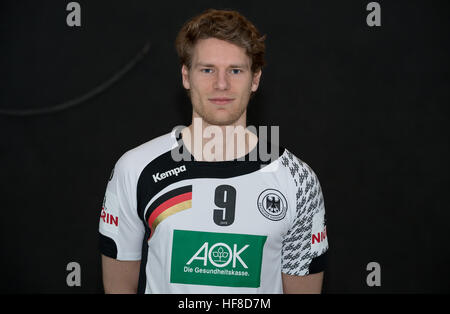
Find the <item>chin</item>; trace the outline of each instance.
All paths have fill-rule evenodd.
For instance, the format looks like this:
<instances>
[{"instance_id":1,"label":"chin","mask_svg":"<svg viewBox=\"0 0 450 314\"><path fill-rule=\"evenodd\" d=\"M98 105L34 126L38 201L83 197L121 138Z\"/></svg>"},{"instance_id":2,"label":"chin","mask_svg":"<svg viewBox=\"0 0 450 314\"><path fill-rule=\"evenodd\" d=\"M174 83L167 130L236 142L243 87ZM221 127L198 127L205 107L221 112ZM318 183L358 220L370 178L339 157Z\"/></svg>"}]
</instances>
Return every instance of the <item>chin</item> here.
<instances>
[{"instance_id":1,"label":"chin","mask_svg":"<svg viewBox=\"0 0 450 314\"><path fill-rule=\"evenodd\" d=\"M224 126L231 125L235 123L238 119L239 118L233 118L229 117L227 118L209 117L203 117L203 120L209 124L213 125Z\"/></svg>"},{"instance_id":2,"label":"chin","mask_svg":"<svg viewBox=\"0 0 450 314\"><path fill-rule=\"evenodd\" d=\"M202 118L202 120L211 125L226 126L235 124L241 117L244 113L246 108L241 108L237 111L235 107L231 110L233 108L228 108L220 110L201 110L207 108L194 108L194 109L198 116Z\"/></svg>"}]
</instances>

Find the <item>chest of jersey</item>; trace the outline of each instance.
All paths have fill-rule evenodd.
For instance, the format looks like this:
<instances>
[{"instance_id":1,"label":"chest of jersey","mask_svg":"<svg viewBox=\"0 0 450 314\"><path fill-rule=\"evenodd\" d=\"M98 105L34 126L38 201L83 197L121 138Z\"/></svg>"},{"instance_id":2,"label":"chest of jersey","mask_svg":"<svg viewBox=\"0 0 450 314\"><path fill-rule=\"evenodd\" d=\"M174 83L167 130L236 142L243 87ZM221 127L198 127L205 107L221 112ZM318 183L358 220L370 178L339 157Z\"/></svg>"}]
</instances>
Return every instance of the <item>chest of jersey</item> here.
<instances>
[{"instance_id":1,"label":"chest of jersey","mask_svg":"<svg viewBox=\"0 0 450 314\"><path fill-rule=\"evenodd\" d=\"M173 284L189 284L256 288L260 286L261 273L267 265L279 265L281 260L281 251L283 237L287 231L292 217L289 209L295 205L291 193L283 182L284 178L277 172L254 171L246 174L224 178L182 178L168 185L156 194L147 205L144 215L146 226L149 231L148 248L151 257L167 273L166 280Z\"/></svg>"}]
</instances>

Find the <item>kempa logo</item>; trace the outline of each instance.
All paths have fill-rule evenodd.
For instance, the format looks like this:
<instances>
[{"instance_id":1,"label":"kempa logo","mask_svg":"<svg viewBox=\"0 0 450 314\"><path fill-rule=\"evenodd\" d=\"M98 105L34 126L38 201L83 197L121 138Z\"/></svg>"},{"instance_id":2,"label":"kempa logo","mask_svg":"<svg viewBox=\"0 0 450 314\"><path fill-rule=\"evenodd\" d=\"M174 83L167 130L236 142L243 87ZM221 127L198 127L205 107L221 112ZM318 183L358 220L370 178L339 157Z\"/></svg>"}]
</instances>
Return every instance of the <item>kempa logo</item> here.
<instances>
[{"instance_id":1,"label":"kempa logo","mask_svg":"<svg viewBox=\"0 0 450 314\"><path fill-rule=\"evenodd\" d=\"M179 173L182 172L186 171L186 169L185 165L182 165L182 166L172 169L160 174L159 172L155 174L153 174L153 178L155 183L173 175L178 176Z\"/></svg>"},{"instance_id":2,"label":"kempa logo","mask_svg":"<svg viewBox=\"0 0 450 314\"><path fill-rule=\"evenodd\" d=\"M232 262L232 267L236 269L236 262L238 261L243 267L247 269L248 267L245 263L240 256L249 246L248 244L244 246L238 250L237 244L233 244L233 249L228 245L224 243L217 243L211 246L208 251L209 243L205 242L195 254L189 260L186 265L190 265L194 260L199 260L203 261L203 266L207 266L208 261L213 265L220 268L224 267L228 265Z\"/></svg>"}]
</instances>

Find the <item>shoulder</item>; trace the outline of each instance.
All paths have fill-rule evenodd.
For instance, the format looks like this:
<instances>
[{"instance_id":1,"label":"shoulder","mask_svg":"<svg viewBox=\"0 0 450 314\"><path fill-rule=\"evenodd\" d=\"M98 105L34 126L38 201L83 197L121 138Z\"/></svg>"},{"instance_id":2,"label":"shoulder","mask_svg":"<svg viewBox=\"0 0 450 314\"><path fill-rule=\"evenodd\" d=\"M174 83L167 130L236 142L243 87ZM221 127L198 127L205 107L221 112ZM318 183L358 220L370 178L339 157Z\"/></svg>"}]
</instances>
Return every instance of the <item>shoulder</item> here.
<instances>
[{"instance_id":1,"label":"shoulder","mask_svg":"<svg viewBox=\"0 0 450 314\"><path fill-rule=\"evenodd\" d=\"M159 156L171 150L177 144L176 139L174 136L174 132L170 132L155 138L125 152L117 161L114 168L115 172L130 173L139 174L146 165Z\"/></svg>"},{"instance_id":2,"label":"shoulder","mask_svg":"<svg viewBox=\"0 0 450 314\"><path fill-rule=\"evenodd\" d=\"M284 148L281 156L280 157L280 162L283 167L287 170L296 183L301 185L305 182L309 181L312 183L319 182L316 174L314 171L306 162L299 158L290 151Z\"/></svg>"},{"instance_id":3,"label":"shoulder","mask_svg":"<svg viewBox=\"0 0 450 314\"><path fill-rule=\"evenodd\" d=\"M285 149L283 154L280 157L280 163L287 173L288 179L295 192L295 197L298 204L302 207L309 204L312 204L314 208L322 206L324 201L323 200L322 188L318 177L313 169L304 161L296 156L291 152L289 150Z\"/></svg>"}]
</instances>

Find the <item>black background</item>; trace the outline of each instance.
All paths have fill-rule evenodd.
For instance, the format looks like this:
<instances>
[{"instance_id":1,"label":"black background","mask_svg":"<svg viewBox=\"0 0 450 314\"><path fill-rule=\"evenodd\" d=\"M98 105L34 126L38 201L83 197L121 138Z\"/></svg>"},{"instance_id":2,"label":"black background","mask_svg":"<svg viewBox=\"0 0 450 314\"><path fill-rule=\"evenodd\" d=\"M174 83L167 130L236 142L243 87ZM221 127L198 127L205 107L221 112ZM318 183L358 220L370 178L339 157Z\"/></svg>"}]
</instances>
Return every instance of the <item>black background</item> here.
<instances>
[{"instance_id":1,"label":"black background","mask_svg":"<svg viewBox=\"0 0 450 314\"><path fill-rule=\"evenodd\" d=\"M191 106L182 88L180 70L174 46L175 35L186 20L210 7L236 9L251 20L267 37L267 63L258 92L250 103L248 125L280 126L280 143L312 167L320 179L325 198L329 244L329 267L325 274L323 293L448 293L450 289L447 192L449 187L448 172L449 147L448 134L449 76L449 1L381 1L381 27L369 27L366 22L368 1L77 1L81 6L81 27L69 27L66 23L68 1L9 1L1 1L1 48L0 161L1 165L0 202L0 291L8 293L102 293L100 258L97 248L97 231L102 200L112 166L124 152L157 136L170 132L174 126L190 124ZM65 110L24 116L12 115L15 111L53 107L84 95L108 80L134 58L149 43L148 53L117 81L102 92ZM368 287L366 265L373 260L381 265L381 287ZM81 264L81 287L68 287L66 266L70 261Z\"/></svg>"}]
</instances>

